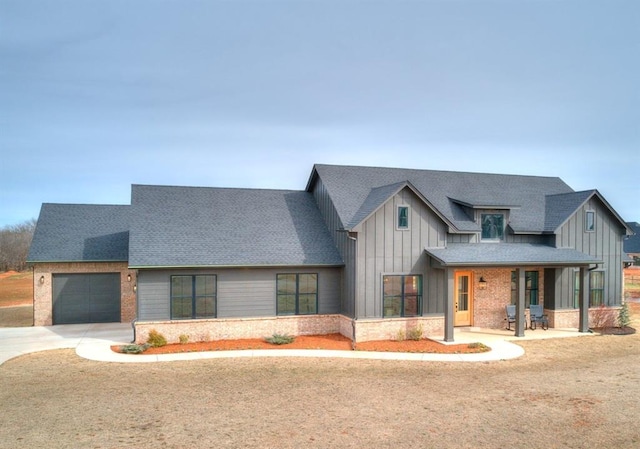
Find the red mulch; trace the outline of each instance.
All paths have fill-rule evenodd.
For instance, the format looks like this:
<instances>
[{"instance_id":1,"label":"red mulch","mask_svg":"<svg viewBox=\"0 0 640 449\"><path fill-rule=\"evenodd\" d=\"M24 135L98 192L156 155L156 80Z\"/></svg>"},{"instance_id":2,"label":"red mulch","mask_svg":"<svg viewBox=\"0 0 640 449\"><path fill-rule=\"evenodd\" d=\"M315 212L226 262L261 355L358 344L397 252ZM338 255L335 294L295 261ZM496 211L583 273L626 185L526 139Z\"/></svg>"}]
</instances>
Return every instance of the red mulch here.
<instances>
[{"instance_id":1,"label":"red mulch","mask_svg":"<svg viewBox=\"0 0 640 449\"><path fill-rule=\"evenodd\" d=\"M352 350L352 344L351 340L339 334L329 334L326 335L297 336L294 342L284 345L276 345L268 343L262 339L248 339L226 340L180 344L171 344L161 347L149 348L143 354L154 354L232 350L273 349L303 349ZM356 349L362 351L399 352L430 353L470 353L485 352L489 350L486 346L470 347L466 344L446 345L427 339L415 341L411 340L397 341L388 340L380 341L373 341L358 343ZM120 353L120 346L113 346L112 350Z\"/></svg>"}]
</instances>

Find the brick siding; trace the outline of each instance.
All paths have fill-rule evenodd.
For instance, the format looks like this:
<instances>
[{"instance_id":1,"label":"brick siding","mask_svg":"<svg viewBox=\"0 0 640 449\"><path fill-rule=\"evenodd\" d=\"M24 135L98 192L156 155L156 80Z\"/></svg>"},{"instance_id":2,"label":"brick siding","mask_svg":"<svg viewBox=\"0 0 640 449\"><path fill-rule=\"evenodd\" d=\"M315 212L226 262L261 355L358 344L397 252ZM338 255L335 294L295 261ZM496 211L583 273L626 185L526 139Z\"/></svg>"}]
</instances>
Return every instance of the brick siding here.
<instances>
[{"instance_id":1,"label":"brick siding","mask_svg":"<svg viewBox=\"0 0 640 449\"><path fill-rule=\"evenodd\" d=\"M128 264L124 262L110 262L108 263L42 263L34 264L33 272L34 296L34 326L49 326L53 324L52 310L53 292L52 280L54 274L73 273L120 273L121 285L121 322L129 322L136 318L136 295L132 287L136 284L136 272L128 269ZM127 275L131 275L131 281L127 280ZM42 277L44 282L39 282Z\"/></svg>"}]
</instances>

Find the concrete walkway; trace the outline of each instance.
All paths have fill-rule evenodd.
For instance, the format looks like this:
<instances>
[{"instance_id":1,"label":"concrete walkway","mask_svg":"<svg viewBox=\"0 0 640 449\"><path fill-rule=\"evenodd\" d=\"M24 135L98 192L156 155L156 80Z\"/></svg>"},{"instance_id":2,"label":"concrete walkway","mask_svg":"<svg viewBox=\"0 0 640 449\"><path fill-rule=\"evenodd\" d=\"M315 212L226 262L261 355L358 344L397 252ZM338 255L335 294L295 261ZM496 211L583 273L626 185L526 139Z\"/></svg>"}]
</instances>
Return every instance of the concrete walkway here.
<instances>
[{"instance_id":1,"label":"concrete walkway","mask_svg":"<svg viewBox=\"0 0 640 449\"><path fill-rule=\"evenodd\" d=\"M141 363L240 357L311 357L365 359L427 361L476 362L513 359L523 355L524 351L521 347L511 342L532 339L588 336L593 334L578 332L574 329L525 331L525 337L518 338L513 335L513 331L472 328L455 329L454 343L443 343L440 336L431 338L445 344L463 344L477 342L483 343L491 348L489 352L473 354L437 354L320 350L255 350L199 352L151 355L147 354L135 355L115 353L109 347L113 345L129 344L134 334L130 324L114 323L96 324L62 325L43 327L0 328L0 365L9 359L33 352L55 349L74 348L79 356L94 361L125 363Z\"/></svg>"}]
</instances>

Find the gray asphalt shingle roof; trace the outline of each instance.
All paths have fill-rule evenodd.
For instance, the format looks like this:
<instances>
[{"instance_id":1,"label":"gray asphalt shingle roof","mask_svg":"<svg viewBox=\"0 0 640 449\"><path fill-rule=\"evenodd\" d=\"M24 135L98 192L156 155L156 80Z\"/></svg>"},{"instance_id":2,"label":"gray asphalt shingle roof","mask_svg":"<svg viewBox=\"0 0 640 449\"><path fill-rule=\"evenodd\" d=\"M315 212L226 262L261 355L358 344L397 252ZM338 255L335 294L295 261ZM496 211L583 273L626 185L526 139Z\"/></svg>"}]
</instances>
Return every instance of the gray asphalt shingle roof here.
<instances>
[{"instance_id":1,"label":"gray asphalt shingle roof","mask_svg":"<svg viewBox=\"0 0 640 449\"><path fill-rule=\"evenodd\" d=\"M587 265L598 263L602 263L602 260L576 250L567 248L558 248L537 244L515 243L484 243L482 244L450 244L445 248L425 248L426 252L444 265L449 266L463 265L468 266L473 265L492 266L533 265L566 265L570 266Z\"/></svg>"},{"instance_id":2,"label":"gray asphalt shingle roof","mask_svg":"<svg viewBox=\"0 0 640 449\"><path fill-rule=\"evenodd\" d=\"M56 204L46 203L42 205L28 256L27 262L124 261L128 261L128 252L130 217L130 206L124 205L98 205Z\"/></svg>"},{"instance_id":3,"label":"gray asphalt shingle roof","mask_svg":"<svg viewBox=\"0 0 640 449\"><path fill-rule=\"evenodd\" d=\"M636 254L640 253L640 223L634 222L626 222L627 225L635 234L629 236L625 239L623 244L625 253L629 253Z\"/></svg>"},{"instance_id":4,"label":"gray asphalt shingle roof","mask_svg":"<svg viewBox=\"0 0 640 449\"><path fill-rule=\"evenodd\" d=\"M380 195L385 192L392 193L399 183L408 182L452 224L459 231L479 231L479 227L465 211L461 204L483 206L511 208L510 225L515 232L544 232L546 228L545 217L547 195L565 194L573 193L572 189L558 177L547 177L457 172L393 168L344 166L338 166L317 164L314 169L334 202L338 214L345 228L352 229L364 215L361 210L365 203L372 202L371 197L376 197L376 203L380 203Z\"/></svg>"},{"instance_id":5,"label":"gray asphalt shingle roof","mask_svg":"<svg viewBox=\"0 0 640 449\"><path fill-rule=\"evenodd\" d=\"M133 185L132 190L133 221L130 238L130 266L135 267L170 266L263 266L314 265L341 266L343 262L324 223L311 193L300 191Z\"/></svg>"}]
</instances>

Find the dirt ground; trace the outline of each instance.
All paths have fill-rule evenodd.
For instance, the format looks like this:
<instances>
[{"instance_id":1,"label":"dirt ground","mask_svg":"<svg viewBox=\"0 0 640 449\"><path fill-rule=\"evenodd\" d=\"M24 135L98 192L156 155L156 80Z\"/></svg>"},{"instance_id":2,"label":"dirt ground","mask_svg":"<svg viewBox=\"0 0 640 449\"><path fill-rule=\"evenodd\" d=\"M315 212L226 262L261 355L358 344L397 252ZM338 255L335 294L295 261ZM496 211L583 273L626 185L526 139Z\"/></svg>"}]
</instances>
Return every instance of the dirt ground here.
<instances>
[{"instance_id":1,"label":"dirt ground","mask_svg":"<svg viewBox=\"0 0 640 449\"><path fill-rule=\"evenodd\" d=\"M23 356L0 365L0 448L65 447L100 448L407 448L426 447L449 448L549 448L640 447L640 333L624 336L600 336L520 342L527 354L515 360L480 363L445 363L331 359L247 358L140 364L110 364L79 359L72 350L47 351ZM640 304L633 304L633 326L640 324Z\"/></svg>"}]
</instances>

